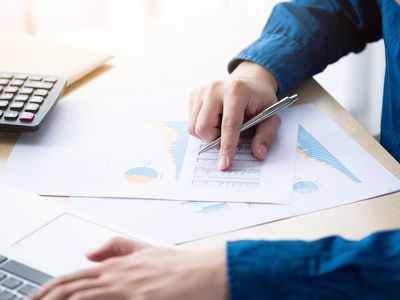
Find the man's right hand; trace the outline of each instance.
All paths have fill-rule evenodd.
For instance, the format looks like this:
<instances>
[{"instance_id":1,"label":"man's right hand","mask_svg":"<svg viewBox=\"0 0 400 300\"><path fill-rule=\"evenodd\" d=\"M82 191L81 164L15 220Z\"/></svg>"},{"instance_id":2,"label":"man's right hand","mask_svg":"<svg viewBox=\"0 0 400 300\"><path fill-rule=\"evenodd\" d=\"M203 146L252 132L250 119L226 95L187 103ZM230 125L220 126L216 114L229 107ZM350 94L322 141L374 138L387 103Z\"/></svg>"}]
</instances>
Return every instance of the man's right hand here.
<instances>
[{"instance_id":1,"label":"man's right hand","mask_svg":"<svg viewBox=\"0 0 400 300\"><path fill-rule=\"evenodd\" d=\"M193 92L190 100L189 119L189 132L193 135L198 137L208 143L220 136L221 136L221 141L218 165L219 170L225 170L229 169L233 161L239 140L239 131L245 119L252 117L273 104L277 102L276 91L277 93L277 82L273 75L265 68L255 63L246 61L239 64L235 70L228 76L224 79L213 82ZM280 124L280 117L276 115L258 125L257 129L252 141L252 152L255 157L262 160L266 159L268 151L272 144Z\"/></svg>"}]
</instances>

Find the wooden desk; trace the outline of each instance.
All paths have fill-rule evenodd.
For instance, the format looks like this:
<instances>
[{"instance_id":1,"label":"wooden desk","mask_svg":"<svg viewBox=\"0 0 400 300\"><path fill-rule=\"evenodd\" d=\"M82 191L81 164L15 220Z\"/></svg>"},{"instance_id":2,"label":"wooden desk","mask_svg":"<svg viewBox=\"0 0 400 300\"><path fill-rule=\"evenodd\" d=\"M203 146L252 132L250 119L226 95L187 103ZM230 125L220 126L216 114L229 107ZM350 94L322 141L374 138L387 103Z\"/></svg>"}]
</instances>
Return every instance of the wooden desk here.
<instances>
[{"instance_id":1,"label":"wooden desk","mask_svg":"<svg viewBox=\"0 0 400 300\"><path fill-rule=\"evenodd\" d=\"M196 87L209 81L226 75L226 64L233 55L256 38L261 29L251 18L236 10L202 16L194 16L163 20L154 20L139 22L131 28L97 28L54 35L49 38L76 45L99 49L114 54L115 58L107 65L70 87L67 92L94 97L97 93L109 97L133 95L169 89ZM400 193L394 194L336 208L326 210L250 228L185 244L183 248L200 248L220 246L227 240L244 239L312 239L333 234L339 234L349 238L359 238L373 231L400 227ZM390 171L400 178L400 166L368 133L365 129L313 80L309 79L300 83L294 90L299 93L306 102L312 102L333 119ZM6 160L16 140L17 135L1 133L0 138L0 165Z\"/></svg>"}]
</instances>

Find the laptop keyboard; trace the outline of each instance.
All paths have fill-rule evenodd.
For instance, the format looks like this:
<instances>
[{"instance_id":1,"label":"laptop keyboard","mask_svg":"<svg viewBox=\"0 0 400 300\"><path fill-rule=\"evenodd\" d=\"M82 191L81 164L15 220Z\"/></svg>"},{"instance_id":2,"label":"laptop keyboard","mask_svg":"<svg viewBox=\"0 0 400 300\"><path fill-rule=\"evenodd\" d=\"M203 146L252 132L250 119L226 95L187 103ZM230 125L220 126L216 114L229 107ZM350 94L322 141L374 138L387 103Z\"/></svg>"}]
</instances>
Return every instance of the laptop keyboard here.
<instances>
[{"instance_id":1,"label":"laptop keyboard","mask_svg":"<svg viewBox=\"0 0 400 300\"><path fill-rule=\"evenodd\" d=\"M41 285L53 278L50 275L46 274L14 260L8 259L7 257L0 255L0 300L18 300L25 299L29 295L39 289Z\"/></svg>"}]
</instances>

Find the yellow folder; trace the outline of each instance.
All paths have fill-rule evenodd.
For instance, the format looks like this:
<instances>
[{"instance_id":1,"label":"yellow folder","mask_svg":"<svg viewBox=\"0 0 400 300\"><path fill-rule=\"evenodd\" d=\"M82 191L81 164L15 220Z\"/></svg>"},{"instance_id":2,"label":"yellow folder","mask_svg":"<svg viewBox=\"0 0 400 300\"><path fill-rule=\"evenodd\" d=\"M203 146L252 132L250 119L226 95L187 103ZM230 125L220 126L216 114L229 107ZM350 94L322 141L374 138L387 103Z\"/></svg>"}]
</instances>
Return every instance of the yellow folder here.
<instances>
[{"instance_id":1,"label":"yellow folder","mask_svg":"<svg viewBox=\"0 0 400 300\"><path fill-rule=\"evenodd\" d=\"M54 42L38 36L0 31L0 38L1 42L0 51L0 72L16 72L44 74L61 76L67 79L69 85L76 81L105 63L111 56L103 53L85 49L81 49Z\"/></svg>"}]
</instances>

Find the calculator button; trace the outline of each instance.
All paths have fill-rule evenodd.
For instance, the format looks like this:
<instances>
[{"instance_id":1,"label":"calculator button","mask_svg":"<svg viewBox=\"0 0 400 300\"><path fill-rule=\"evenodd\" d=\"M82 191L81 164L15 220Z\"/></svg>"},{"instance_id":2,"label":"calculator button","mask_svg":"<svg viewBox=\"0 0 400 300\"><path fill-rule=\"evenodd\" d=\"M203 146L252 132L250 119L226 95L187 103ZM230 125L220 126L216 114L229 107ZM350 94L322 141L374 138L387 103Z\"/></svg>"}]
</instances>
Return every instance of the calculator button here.
<instances>
[{"instance_id":1,"label":"calculator button","mask_svg":"<svg viewBox=\"0 0 400 300\"><path fill-rule=\"evenodd\" d=\"M14 101L18 101L25 102L29 99L29 95L18 95L14 97Z\"/></svg>"},{"instance_id":2,"label":"calculator button","mask_svg":"<svg viewBox=\"0 0 400 300\"><path fill-rule=\"evenodd\" d=\"M12 111L6 111L4 115L5 119L15 120L18 116L19 115L18 112Z\"/></svg>"},{"instance_id":3,"label":"calculator button","mask_svg":"<svg viewBox=\"0 0 400 300\"><path fill-rule=\"evenodd\" d=\"M3 86L0 86L0 93L3 89Z\"/></svg>"},{"instance_id":4,"label":"calculator button","mask_svg":"<svg viewBox=\"0 0 400 300\"><path fill-rule=\"evenodd\" d=\"M44 89L49 90L53 87L53 83L43 82L27 81L25 84L25 87L39 89Z\"/></svg>"},{"instance_id":5,"label":"calculator button","mask_svg":"<svg viewBox=\"0 0 400 300\"><path fill-rule=\"evenodd\" d=\"M0 100L0 108L6 108L8 106L9 102L4 100Z\"/></svg>"},{"instance_id":6,"label":"calculator button","mask_svg":"<svg viewBox=\"0 0 400 300\"><path fill-rule=\"evenodd\" d=\"M14 86L9 86L5 88L4 87L4 92L7 93L16 93L18 91L18 87Z\"/></svg>"},{"instance_id":7,"label":"calculator button","mask_svg":"<svg viewBox=\"0 0 400 300\"><path fill-rule=\"evenodd\" d=\"M33 103L42 104L44 100L44 97L38 96L34 96L30 99L30 103Z\"/></svg>"},{"instance_id":8,"label":"calculator button","mask_svg":"<svg viewBox=\"0 0 400 300\"><path fill-rule=\"evenodd\" d=\"M26 75L21 74L19 75L14 76L14 79L21 80L25 80L29 77Z\"/></svg>"},{"instance_id":9,"label":"calculator button","mask_svg":"<svg viewBox=\"0 0 400 300\"><path fill-rule=\"evenodd\" d=\"M2 109L1 111L0 109L0 119L2 117L3 113ZM0 273L0 281L1 279L2 281L2 276L1 275L4 273Z\"/></svg>"},{"instance_id":10,"label":"calculator button","mask_svg":"<svg viewBox=\"0 0 400 300\"><path fill-rule=\"evenodd\" d=\"M0 73L0 78L10 79L14 76L12 74L6 73Z\"/></svg>"},{"instance_id":11,"label":"calculator button","mask_svg":"<svg viewBox=\"0 0 400 300\"><path fill-rule=\"evenodd\" d=\"M6 85L10 82L9 81L8 79L0 79L0 85Z\"/></svg>"},{"instance_id":12,"label":"calculator button","mask_svg":"<svg viewBox=\"0 0 400 300\"><path fill-rule=\"evenodd\" d=\"M24 82L23 80L12 80L10 83L11 86L16 86L20 87L21 86L25 83Z\"/></svg>"},{"instance_id":13,"label":"calculator button","mask_svg":"<svg viewBox=\"0 0 400 300\"><path fill-rule=\"evenodd\" d=\"M18 111L22 110L23 106L24 108L25 103L23 102L14 102L10 105L9 109Z\"/></svg>"},{"instance_id":14,"label":"calculator button","mask_svg":"<svg viewBox=\"0 0 400 300\"><path fill-rule=\"evenodd\" d=\"M32 75L34 76L31 76L30 75L29 80L36 81L41 81L42 80L42 76Z\"/></svg>"},{"instance_id":15,"label":"calculator button","mask_svg":"<svg viewBox=\"0 0 400 300\"><path fill-rule=\"evenodd\" d=\"M10 100L12 99L14 95L9 93L8 94L4 94L0 95L0 100Z\"/></svg>"},{"instance_id":16,"label":"calculator button","mask_svg":"<svg viewBox=\"0 0 400 300\"><path fill-rule=\"evenodd\" d=\"M34 103L30 103L25 107L25 111L30 112L37 112L40 106L39 105L39 104Z\"/></svg>"},{"instance_id":17,"label":"calculator button","mask_svg":"<svg viewBox=\"0 0 400 300\"><path fill-rule=\"evenodd\" d=\"M45 82L57 83L55 82L57 82L57 78L53 77L46 77L42 80Z\"/></svg>"},{"instance_id":18,"label":"calculator button","mask_svg":"<svg viewBox=\"0 0 400 300\"><path fill-rule=\"evenodd\" d=\"M31 122L34 118L35 115L33 113L29 112L23 112L20 117L20 121L25 122Z\"/></svg>"},{"instance_id":19,"label":"calculator button","mask_svg":"<svg viewBox=\"0 0 400 300\"><path fill-rule=\"evenodd\" d=\"M39 96L46 96L48 95L48 91L43 89L37 89L39 90L35 90L34 95Z\"/></svg>"},{"instance_id":20,"label":"calculator button","mask_svg":"<svg viewBox=\"0 0 400 300\"><path fill-rule=\"evenodd\" d=\"M32 94L33 90L32 88L21 88L19 91L20 94L25 94L29 95Z\"/></svg>"}]
</instances>

